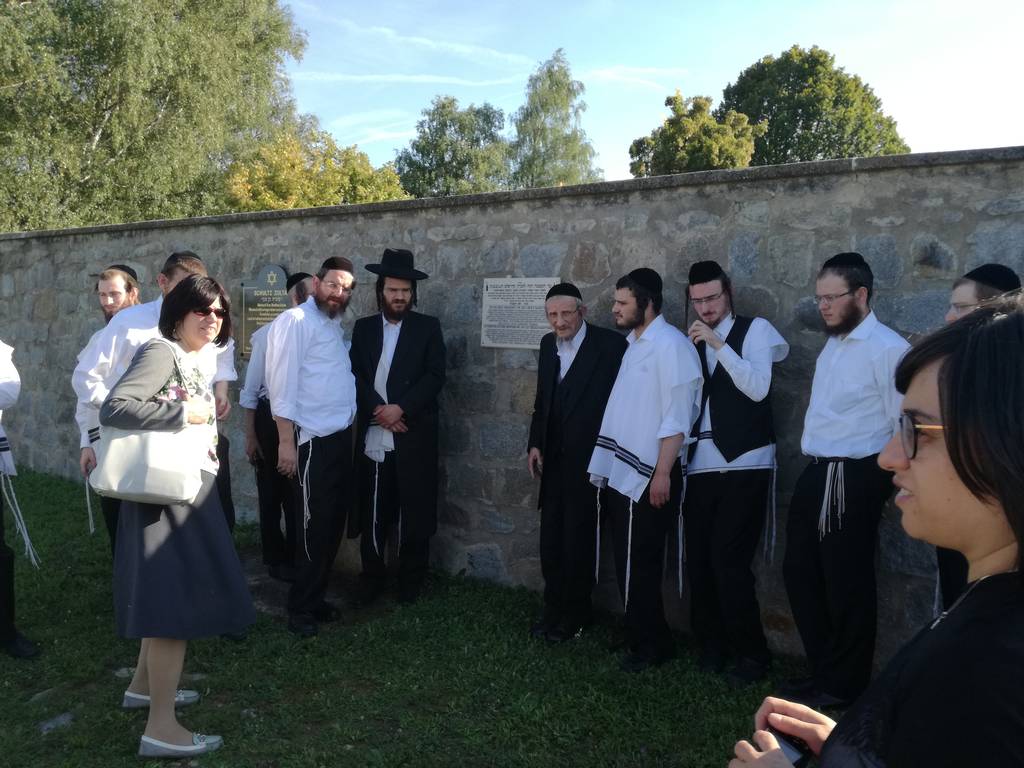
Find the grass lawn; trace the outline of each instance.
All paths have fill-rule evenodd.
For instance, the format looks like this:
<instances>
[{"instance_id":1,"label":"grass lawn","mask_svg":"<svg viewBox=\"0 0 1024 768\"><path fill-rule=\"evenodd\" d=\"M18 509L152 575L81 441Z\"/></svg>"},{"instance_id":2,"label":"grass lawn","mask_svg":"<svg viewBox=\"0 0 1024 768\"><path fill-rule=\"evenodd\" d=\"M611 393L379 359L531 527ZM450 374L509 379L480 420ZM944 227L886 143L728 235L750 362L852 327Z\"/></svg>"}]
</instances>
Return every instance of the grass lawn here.
<instances>
[{"instance_id":1,"label":"grass lawn","mask_svg":"<svg viewBox=\"0 0 1024 768\"><path fill-rule=\"evenodd\" d=\"M187 686L201 690L202 702L181 712L185 726L225 736L224 748L187 764L255 768L329 766L725 766L736 738L749 735L752 714L769 685L738 692L699 671L682 641L678 660L638 676L621 673L607 647L611 619L578 642L551 648L528 638L527 627L540 608L540 595L467 579L435 575L424 598L414 606L399 606L390 599L369 611L346 611L342 623L324 626L318 638L302 642L288 633L282 617L262 612L245 642L214 639L191 642L186 660ZM127 668L134 664L138 642L117 639L113 630L109 545L97 510L97 534L88 536L82 486L24 470L14 481L43 568L37 572L25 561L8 515L7 539L16 550L17 625L44 648L40 658L26 662L0 655L0 764L9 768L59 766L81 768L143 765L135 755L146 715L119 709ZM242 526L235 533L260 603L279 606L284 594L279 585L261 580L255 526ZM43 734L40 725L67 713L72 721Z\"/></svg>"}]
</instances>

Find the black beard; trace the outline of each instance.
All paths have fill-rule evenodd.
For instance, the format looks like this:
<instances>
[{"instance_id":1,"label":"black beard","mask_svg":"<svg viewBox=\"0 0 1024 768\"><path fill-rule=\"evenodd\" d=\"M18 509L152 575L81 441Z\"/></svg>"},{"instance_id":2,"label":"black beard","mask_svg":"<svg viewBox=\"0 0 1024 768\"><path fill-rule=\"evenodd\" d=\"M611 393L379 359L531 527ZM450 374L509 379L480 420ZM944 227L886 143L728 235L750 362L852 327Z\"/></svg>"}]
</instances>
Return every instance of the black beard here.
<instances>
[{"instance_id":1,"label":"black beard","mask_svg":"<svg viewBox=\"0 0 1024 768\"><path fill-rule=\"evenodd\" d=\"M643 321L643 317L637 308L630 317L624 317L620 320L616 320L616 327L622 330L631 331L635 329L641 325Z\"/></svg>"},{"instance_id":2,"label":"black beard","mask_svg":"<svg viewBox=\"0 0 1024 768\"><path fill-rule=\"evenodd\" d=\"M845 336L854 330L863 320L866 316L866 313L862 315L856 305L851 305L849 311L843 314L838 324L831 326L826 324L825 329L826 336Z\"/></svg>"},{"instance_id":3,"label":"black beard","mask_svg":"<svg viewBox=\"0 0 1024 768\"><path fill-rule=\"evenodd\" d=\"M406 315L408 315L412 308L411 303L406 303L403 309L397 312L394 310L385 302L383 306L382 312L387 320L395 323L402 321Z\"/></svg>"}]
</instances>

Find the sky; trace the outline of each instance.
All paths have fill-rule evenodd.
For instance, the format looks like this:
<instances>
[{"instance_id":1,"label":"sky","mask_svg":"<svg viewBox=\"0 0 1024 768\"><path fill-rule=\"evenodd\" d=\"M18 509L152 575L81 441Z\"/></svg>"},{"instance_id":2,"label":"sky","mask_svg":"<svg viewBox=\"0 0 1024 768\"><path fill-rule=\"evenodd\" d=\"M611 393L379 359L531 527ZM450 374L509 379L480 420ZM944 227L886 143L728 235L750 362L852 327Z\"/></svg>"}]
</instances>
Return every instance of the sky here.
<instances>
[{"instance_id":1,"label":"sky","mask_svg":"<svg viewBox=\"0 0 1024 768\"><path fill-rule=\"evenodd\" d=\"M870 84L913 152L1024 145L1024 86L1021 82L1024 40L1024 0L905 0L863 0L853 3L795 0L672 2L589 0L494 0L485 3L421 1L281 0L308 38L304 57L286 64L298 110L315 114L340 145L358 145L376 166L392 160L414 135L418 119L436 95L454 95L462 106L487 102L505 111L507 129L513 112L523 103L527 77L559 48L564 49L574 77L586 86L582 126L595 149L606 180L629 178L629 143L659 126L668 113L663 101L677 89L685 96L706 95L719 102L723 88L762 56L779 54L794 44L807 48L816 44L835 55L836 64Z\"/></svg>"}]
</instances>

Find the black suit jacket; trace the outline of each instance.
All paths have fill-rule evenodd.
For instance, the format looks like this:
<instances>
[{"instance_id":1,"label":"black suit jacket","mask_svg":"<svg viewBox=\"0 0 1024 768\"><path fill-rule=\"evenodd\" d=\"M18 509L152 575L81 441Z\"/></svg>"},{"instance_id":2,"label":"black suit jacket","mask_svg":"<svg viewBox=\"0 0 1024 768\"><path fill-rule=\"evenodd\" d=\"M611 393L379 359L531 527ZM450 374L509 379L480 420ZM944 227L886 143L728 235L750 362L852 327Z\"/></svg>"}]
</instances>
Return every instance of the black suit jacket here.
<instances>
[{"instance_id":1,"label":"black suit jacket","mask_svg":"<svg viewBox=\"0 0 1024 768\"><path fill-rule=\"evenodd\" d=\"M609 395L614 384L627 343L621 334L588 323L585 337L564 380L558 385L560 363L556 350L555 333L548 333L542 338L538 368L537 390L530 431L528 448L538 448L544 456L549 426L561 429L562 449L559 458L560 476L557 480L571 488L589 483L588 467L595 445ZM549 425L552 401L560 385L564 390L562 394L561 425ZM542 475L542 484L538 507L543 499L546 484L553 481L546 470Z\"/></svg>"},{"instance_id":2,"label":"black suit jacket","mask_svg":"<svg viewBox=\"0 0 1024 768\"><path fill-rule=\"evenodd\" d=\"M445 382L446 350L438 318L411 311L404 319L387 380L388 400L402 408L408 432L395 434L395 457L402 514L402 538L426 538L436 531L438 467L438 396ZM383 323L381 313L358 319L353 329L350 356L357 392L356 478L357 485L356 504L360 514L352 515L349 533L354 536L369 525L362 519L372 512L372 462L364 455L365 435L372 418L374 408L385 403L374 389L374 380L383 345Z\"/></svg>"}]
</instances>

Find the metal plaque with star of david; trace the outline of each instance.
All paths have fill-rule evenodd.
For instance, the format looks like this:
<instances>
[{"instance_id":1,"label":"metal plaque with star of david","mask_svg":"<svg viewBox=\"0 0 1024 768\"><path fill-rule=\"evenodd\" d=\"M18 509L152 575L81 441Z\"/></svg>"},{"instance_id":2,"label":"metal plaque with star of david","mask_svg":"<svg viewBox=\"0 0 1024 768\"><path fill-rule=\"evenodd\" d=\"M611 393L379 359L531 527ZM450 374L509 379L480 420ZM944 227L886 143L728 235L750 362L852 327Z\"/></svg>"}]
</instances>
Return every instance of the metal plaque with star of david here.
<instances>
[{"instance_id":1,"label":"metal plaque with star of david","mask_svg":"<svg viewBox=\"0 0 1024 768\"><path fill-rule=\"evenodd\" d=\"M251 335L259 328L271 322L290 305L286 288L287 275L284 269L278 265L267 265L262 267L254 280L243 282L241 286L241 329L235 341L240 343L241 355L247 359L251 353Z\"/></svg>"}]
</instances>

